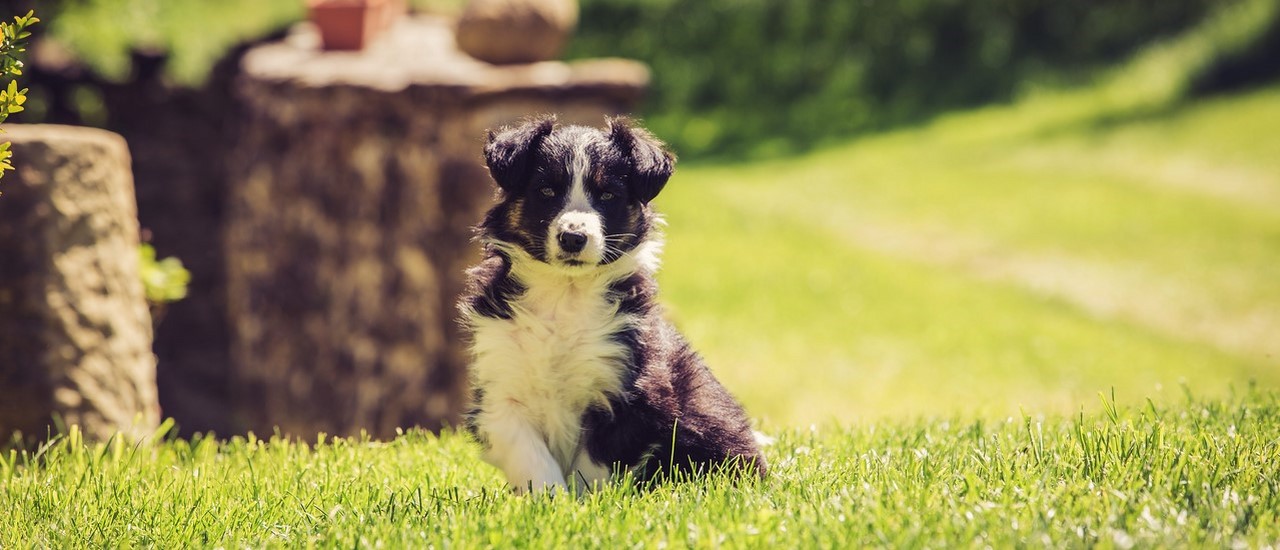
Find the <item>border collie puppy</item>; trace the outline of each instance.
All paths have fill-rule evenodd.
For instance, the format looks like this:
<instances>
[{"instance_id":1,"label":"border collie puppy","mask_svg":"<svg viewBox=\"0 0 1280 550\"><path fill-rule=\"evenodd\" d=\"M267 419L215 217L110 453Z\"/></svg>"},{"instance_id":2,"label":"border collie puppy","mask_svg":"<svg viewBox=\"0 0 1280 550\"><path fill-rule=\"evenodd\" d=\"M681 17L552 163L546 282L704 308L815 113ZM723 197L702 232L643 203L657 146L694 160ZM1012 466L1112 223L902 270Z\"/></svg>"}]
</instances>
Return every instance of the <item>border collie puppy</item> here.
<instances>
[{"instance_id":1,"label":"border collie puppy","mask_svg":"<svg viewBox=\"0 0 1280 550\"><path fill-rule=\"evenodd\" d=\"M473 406L467 425L484 447L484 459L502 470L516 492L587 489L627 470L642 481L670 471L702 471L729 467L763 477L766 467L745 413L673 326L664 320L656 298L655 273L662 244L661 219L648 205L671 176L675 159L654 136L623 118L609 119L605 129L558 125L552 115L490 133L484 152L490 173L500 188L499 200L477 228L485 259L468 271L469 287L460 304L464 325L471 335Z\"/></svg>"}]
</instances>

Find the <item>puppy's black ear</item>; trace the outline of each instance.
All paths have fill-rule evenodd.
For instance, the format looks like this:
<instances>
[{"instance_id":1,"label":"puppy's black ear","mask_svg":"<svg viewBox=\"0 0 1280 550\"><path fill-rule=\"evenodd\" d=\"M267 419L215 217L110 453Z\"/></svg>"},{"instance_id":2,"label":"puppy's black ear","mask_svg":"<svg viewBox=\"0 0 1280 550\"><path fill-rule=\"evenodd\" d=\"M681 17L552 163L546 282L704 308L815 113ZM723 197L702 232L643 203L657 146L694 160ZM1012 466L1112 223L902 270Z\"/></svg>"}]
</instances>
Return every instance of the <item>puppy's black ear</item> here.
<instances>
[{"instance_id":1,"label":"puppy's black ear","mask_svg":"<svg viewBox=\"0 0 1280 550\"><path fill-rule=\"evenodd\" d=\"M553 115L545 115L537 118L530 119L517 126L503 128L496 132L489 130L484 152L486 163L493 178L505 193L514 194L521 192L528 179L528 172L531 167L532 153L536 151L542 141L554 128L557 118Z\"/></svg>"},{"instance_id":2,"label":"puppy's black ear","mask_svg":"<svg viewBox=\"0 0 1280 550\"><path fill-rule=\"evenodd\" d=\"M647 203L658 195L673 172L676 159L673 154L666 150L664 144L645 129L634 126L631 120L625 117L608 118L608 127L611 141L626 155L631 168L628 185L631 194L643 203Z\"/></svg>"}]
</instances>

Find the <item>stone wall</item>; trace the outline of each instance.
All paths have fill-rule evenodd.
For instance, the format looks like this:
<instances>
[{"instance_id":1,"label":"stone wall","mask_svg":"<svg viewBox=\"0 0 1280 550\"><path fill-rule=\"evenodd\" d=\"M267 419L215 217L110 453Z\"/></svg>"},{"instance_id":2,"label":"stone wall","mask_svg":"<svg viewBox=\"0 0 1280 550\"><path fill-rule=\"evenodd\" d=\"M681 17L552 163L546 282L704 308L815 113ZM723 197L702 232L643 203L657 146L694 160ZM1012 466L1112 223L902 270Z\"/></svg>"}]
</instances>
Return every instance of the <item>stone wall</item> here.
<instances>
[{"instance_id":1,"label":"stone wall","mask_svg":"<svg viewBox=\"0 0 1280 550\"><path fill-rule=\"evenodd\" d=\"M405 21L369 50L357 53L324 53L305 28L286 40L247 51L238 92L248 114L230 177L226 228L227 292L239 421L250 429L310 437L319 432L347 435L363 430L387 438L399 427L421 426L433 429L456 422L465 402L465 361L453 304L462 289L462 272L478 254L469 231L489 205L494 189L480 156L486 130L538 113L558 112L564 121L600 125L606 115L628 112L638 99L649 75L642 65L617 59L573 64L550 62L500 68L457 53L446 21L419 17Z\"/></svg>"}]
</instances>

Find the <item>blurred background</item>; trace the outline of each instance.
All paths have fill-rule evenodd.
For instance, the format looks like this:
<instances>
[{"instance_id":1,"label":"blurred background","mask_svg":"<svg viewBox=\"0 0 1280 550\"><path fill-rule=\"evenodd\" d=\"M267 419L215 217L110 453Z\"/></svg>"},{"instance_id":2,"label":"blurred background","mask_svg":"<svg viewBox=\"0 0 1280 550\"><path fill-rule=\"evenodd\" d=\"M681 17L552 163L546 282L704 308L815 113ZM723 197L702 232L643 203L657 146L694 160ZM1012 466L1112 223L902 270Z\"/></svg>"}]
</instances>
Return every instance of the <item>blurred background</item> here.
<instances>
[{"instance_id":1,"label":"blurred background","mask_svg":"<svg viewBox=\"0 0 1280 550\"><path fill-rule=\"evenodd\" d=\"M466 390L451 313L461 267L475 258L465 235L491 193L479 159L482 129L543 110L562 110L570 121L599 124L608 113L634 112L682 158L676 174L656 203L670 221L661 285L668 312L762 425L785 427L897 417L1069 413L1098 406L1100 392L1131 404L1280 384L1280 62L1280 0L1118 0L1104 3L1031 0L582 0L559 22L575 28L555 63L465 60L428 39L477 8L461 0L413 0L407 21L362 53L322 53L293 26L309 17L301 0L4 0L0 13L40 16L20 85L31 88L25 111L8 122L88 125L123 134L133 156L142 233L162 257L177 256L191 273L183 299L152 298L160 405L186 432L264 430L388 433L401 425L437 427L456 421ZM351 205L422 205L425 226ZM340 275L362 250L387 248L358 270L349 281ZM405 295L430 318L408 310L400 324L385 321ZM323 214L313 219L289 209L314 199ZM521 1L481 2L519 13ZM521 89L516 100L495 99L506 86ZM498 36L521 35L523 27L499 27ZM436 174L427 184L413 178L418 169ZM401 107L367 110L393 98ZM446 114L478 112L459 123Z\"/></svg>"}]
</instances>

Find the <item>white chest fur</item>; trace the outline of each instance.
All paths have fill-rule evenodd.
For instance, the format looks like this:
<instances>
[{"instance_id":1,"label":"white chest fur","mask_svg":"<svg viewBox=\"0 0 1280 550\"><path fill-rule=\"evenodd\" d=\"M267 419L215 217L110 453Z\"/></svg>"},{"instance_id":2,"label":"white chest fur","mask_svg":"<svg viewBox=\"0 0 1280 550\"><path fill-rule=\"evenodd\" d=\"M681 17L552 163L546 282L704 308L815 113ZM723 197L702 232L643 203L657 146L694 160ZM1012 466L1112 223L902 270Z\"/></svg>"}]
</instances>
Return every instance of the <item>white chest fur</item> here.
<instances>
[{"instance_id":1,"label":"white chest fur","mask_svg":"<svg viewBox=\"0 0 1280 550\"><path fill-rule=\"evenodd\" d=\"M472 380L484 393L484 405L476 426L492 442L488 460L506 471L515 485L529 481L559 485L574 475L575 462L579 462L582 413L593 404L607 405L608 398L621 390L621 378L627 349L611 338L632 320L617 313L617 305L608 299L608 278L553 276L525 273L521 278L528 290L512 305L512 319L471 318L474 335ZM531 437L541 440L562 477L558 479L536 471L513 473L511 462L523 459L505 454L537 454L536 441L520 444L521 427L532 429ZM515 438L516 443L494 440Z\"/></svg>"}]
</instances>

